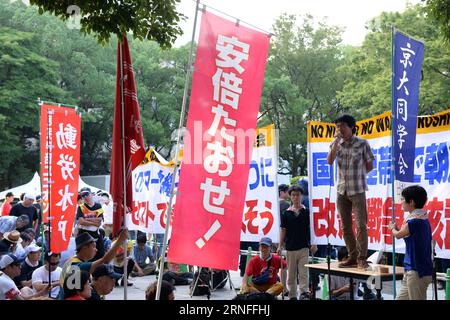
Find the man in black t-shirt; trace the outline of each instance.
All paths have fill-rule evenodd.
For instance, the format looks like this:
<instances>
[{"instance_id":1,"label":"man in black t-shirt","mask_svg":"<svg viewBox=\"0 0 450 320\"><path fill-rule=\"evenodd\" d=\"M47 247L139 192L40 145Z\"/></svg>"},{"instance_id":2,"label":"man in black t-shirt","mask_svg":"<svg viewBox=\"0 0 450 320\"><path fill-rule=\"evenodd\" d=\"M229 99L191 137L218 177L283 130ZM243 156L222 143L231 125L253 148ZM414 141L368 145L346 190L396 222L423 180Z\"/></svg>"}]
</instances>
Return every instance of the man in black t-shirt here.
<instances>
[{"instance_id":1,"label":"man in black t-shirt","mask_svg":"<svg viewBox=\"0 0 450 320\"><path fill-rule=\"evenodd\" d=\"M89 233L94 239L98 239L96 243L97 252L95 256L91 261L97 260L103 257L105 253L104 247L104 243L102 235L99 230L99 228L103 221L103 215L104 211L100 203L94 201L93 194L89 188L82 188L79 193L84 201L85 202L78 206L76 218L78 226L78 235L85 233Z\"/></svg>"},{"instance_id":2,"label":"man in black t-shirt","mask_svg":"<svg viewBox=\"0 0 450 320\"><path fill-rule=\"evenodd\" d=\"M278 251L280 255L284 245L286 250L288 278L289 298L293 300L297 300L297 274L299 277L299 283L301 298L308 294L308 270L304 266L308 261L310 249L313 254L317 251L317 246L310 246L310 223L309 210L300 202L302 201L303 189L298 186L291 186L288 192L291 198L292 204L284 213L281 217L280 240Z\"/></svg>"},{"instance_id":3,"label":"man in black t-shirt","mask_svg":"<svg viewBox=\"0 0 450 320\"><path fill-rule=\"evenodd\" d=\"M15 216L19 217L22 215L27 215L29 218L29 223L25 226L20 229L17 229L20 233L26 229L31 228L36 229L38 221L38 214L37 210L33 205L35 198L33 194L27 193L24 196L23 201L18 203L12 207L10 212L10 216Z\"/></svg>"}]
</instances>

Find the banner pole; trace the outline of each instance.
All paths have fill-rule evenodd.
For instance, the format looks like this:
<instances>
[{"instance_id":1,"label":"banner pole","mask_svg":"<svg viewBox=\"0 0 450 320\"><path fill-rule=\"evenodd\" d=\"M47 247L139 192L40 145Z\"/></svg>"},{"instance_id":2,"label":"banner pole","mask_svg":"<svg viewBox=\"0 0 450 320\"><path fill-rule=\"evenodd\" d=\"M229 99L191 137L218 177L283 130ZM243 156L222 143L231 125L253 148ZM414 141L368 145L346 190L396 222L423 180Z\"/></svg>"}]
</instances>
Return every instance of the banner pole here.
<instances>
[{"instance_id":1,"label":"banner pole","mask_svg":"<svg viewBox=\"0 0 450 320\"><path fill-rule=\"evenodd\" d=\"M123 43L120 43L119 49L120 57L120 73L121 95L121 129L122 151L122 164L123 186L123 216L123 226L126 226L127 197L126 182L126 170L125 145L126 141L125 136L125 123L124 115L125 111L124 100L124 88L123 65ZM124 289L124 300L127 300L127 263L127 250L128 240L125 240L124 245L124 267L123 265L124 270L122 282Z\"/></svg>"},{"instance_id":2,"label":"banner pole","mask_svg":"<svg viewBox=\"0 0 450 320\"><path fill-rule=\"evenodd\" d=\"M48 168L47 172L48 182L48 219L49 227L48 232L49 236L48 245L48 250L50 253L51 247L50 248L51 243L51 188L51 160L50 153L53 148L50 145L50 112L54 113L53 112L53 110L48 110L47 113L47 156ZM49 275L48 273L49 279L48 285L49 291L49 298L51 298L51 269L49 264ZM43 242L44 244L44 249L45 247L45 232L44 234ZM44 264L45 262L45 252L44 254Z\"/></svg>"},{"instance_id":3,"label":"banner pole","mask_svg":"<svg viewBox=\"0 0 450 320\"><path fill-rule=\"evenodd\" d=\"M395 117L394 106L394 72L394 55L395 51L394 40L395 28L393 25L391 28L391 162L391 174L392 196L392 221L395 222L395 169L394 140L394 125L393 127ZM393 294L394 300L396 297L396 267L395 244L395 238L392 234L392 250L393 272Z\"/></svg>"},{"instance_id":4,"label":"banner pole","mask_svg":"<svg viewBox=\"0 0 450 320\"><path fill-rule=\"evenodd\" d=\"M159 268L159 272L156 295L155 299L158 300L160 299L160 294L162 282L162 274L164 269L165 257L167 246L168 234L169 230L173 204L174 190L178 167L179 153L181 137L181 130L183 126L184 122L189 81L192 71L192 60L195 36L196 27L199 7L200 0L196 0L196 6L193 27L192 35L189 54L188 61L188 67L186 75L184 89L181 113L177 136L177 140L175 154L175 159L172 182L171 183L171 188L169 204L167 212L165 230L162 250Z\"/></svg>"},{"instance_id":5,"label":"banner pole","mask_svg":"<svg viewBox=\"0 0 450 320\"><path fill-rule=\"evenodd\" d=\"M279 137L278 130L274 125L275 141L275 181L276 185L277 199L279 199L278 182L278 169L279 147ZM285 283L284 278L285 278L285 274L283 266L283 253L282 251L280 252L281 268L280 266L281 272L281 281L283 285ZM281 217L280 206L279 203L277 207L278 216L279 244L281 243L280 239L281 233ZM284 294L287 289L283 287L282 296L282 300L286 299L285 298Z\"/></svg>"}]
</instances>

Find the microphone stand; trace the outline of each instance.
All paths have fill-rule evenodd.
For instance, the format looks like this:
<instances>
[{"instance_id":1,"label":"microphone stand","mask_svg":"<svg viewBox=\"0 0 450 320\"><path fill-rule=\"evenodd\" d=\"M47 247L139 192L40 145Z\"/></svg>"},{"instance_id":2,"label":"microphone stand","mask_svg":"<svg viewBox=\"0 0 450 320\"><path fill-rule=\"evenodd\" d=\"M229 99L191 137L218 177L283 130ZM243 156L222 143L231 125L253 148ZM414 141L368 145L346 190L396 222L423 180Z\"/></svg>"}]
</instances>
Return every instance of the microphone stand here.
<instances>
[{"instance_id":1,"label":"microphone stand","mask_svg":"<svg viewBox=\"0 0 450 320\"><path fill-rule=\"evenodd\" d=\"M327 268L328 286L328 290L329 300L332 300L332 296L330 287L331 283L331 245L329 240L330 232L330 215L331 189L332 181L333 177L330 175L329 185L327 213L327 259L326 257L327 263ZM339 143L341 136L339 136L337 140L336 138L332 143L332 147L333 147L335 143ZM331 168L333 165L332 163L330 166L330 174L331 172Z\"/></svg>"},{"instance_id":2,"label":"microphone stand","mask_svg":"<svg viewBox=\"0 0 450 320\"><path fill-rule=\"evenodd\" d=\"M331 265L330 267L331 261L331 245L329 239L330 225L330 221L329 217L330 213L330 205L331 185L331 181L332 177L330 177L329 189L328 198L327 222L327 259L326 257L327 265L328 286L328 290L329 300L332 300L331 289Z\"/></svg>"}]
</instances>

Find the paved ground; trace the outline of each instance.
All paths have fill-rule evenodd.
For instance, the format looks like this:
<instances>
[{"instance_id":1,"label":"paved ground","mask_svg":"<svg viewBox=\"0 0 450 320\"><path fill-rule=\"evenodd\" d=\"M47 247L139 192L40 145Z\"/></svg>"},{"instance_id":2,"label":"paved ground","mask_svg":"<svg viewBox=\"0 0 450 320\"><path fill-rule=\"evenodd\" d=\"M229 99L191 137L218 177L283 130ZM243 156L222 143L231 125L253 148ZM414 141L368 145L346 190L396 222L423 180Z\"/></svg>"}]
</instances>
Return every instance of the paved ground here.
<instances>
[{"instance_id":1,"label":"paved ground","mask_svg":"<svg viewBox=\"0 0 450 320\"><path fill-rule=\"evenodd\" d=\"M156 281L156 276L152 276L130 278L131 282L133 282L133 286L129 287L127 291L128 296L128 300L145 300L145 290L150 283ZM237 291L231 289L228 281L225 287L212 292L210 299L213 300L230 300L235 296ZM175 296L177 300L207 300L207 296L194 296L190 297L189 292L189 286L176 286ZM392 282L383 282L383 300L393 300L392 287ZM123 287L116 287L111 294L107 296L107 300L123 300L124 296L124 291ZM240 276L238 271L230 271L231 280L235 288L239 288L241 284L242 279ZM438 293L439 300L445 300L445 294L444 290L439 290ZM427 296L430 301L433 295L432 287L430 284ZM318 298L322 298L322 291L318 290L316 294ZM398 281L397 280L397 294L402 282ZM321 279L320 287L323 288L323 279Z\"/></svg>"}]
</instances>

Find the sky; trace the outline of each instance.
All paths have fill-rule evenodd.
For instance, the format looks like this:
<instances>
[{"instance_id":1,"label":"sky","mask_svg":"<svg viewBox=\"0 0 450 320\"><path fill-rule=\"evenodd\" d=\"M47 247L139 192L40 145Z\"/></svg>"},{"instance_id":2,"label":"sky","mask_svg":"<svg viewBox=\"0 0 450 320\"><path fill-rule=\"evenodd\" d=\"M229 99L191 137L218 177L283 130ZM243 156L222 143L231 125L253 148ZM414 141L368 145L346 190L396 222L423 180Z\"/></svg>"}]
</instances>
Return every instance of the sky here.
<instances>
[{"instance_id":1,"label":"sky","mask_svg":"<svg viewBox=\"0 0 450 320\"><path fill-rule=\"evenodd\" d=\"M405 10L407 3L416 4L421 0L201 0L201 3L223 12L266 31L272 32L272 25L276 18L283 13L302 15L309 13L313 15L316 19L327 18L326 22L330 25L337 25L345 28L343 36L343 43L351 45L361 45L367 32L365 28L366 22L377 16L383 11L390 12L401 12ZM188 19L180 25L184 32L183 36L179 37L175 43L175 47L185 44L191 40L195 8L196 4L194 0L182 0L178 6L179 9ZM198 39L198 34L200 19L199 14L196 34ZM214 10L209 9L211 12L221 15Z\"/></svg>"}]
</instances>

